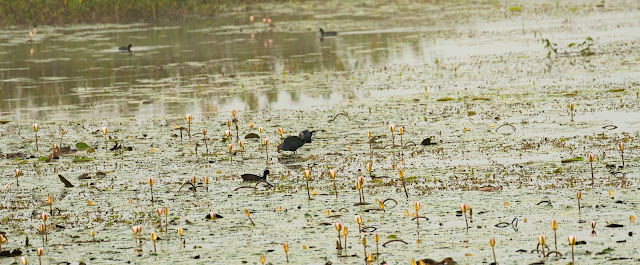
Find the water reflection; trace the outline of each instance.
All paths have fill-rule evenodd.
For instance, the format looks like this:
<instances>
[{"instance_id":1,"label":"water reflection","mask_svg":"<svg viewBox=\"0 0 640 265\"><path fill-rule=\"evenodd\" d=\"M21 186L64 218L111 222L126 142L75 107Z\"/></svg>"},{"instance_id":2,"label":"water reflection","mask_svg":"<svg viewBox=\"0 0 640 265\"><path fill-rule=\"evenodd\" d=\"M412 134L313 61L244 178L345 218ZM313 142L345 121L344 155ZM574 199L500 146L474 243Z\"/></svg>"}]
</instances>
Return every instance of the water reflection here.
<instances>
[{"instance_id":1,"label":"water reflection","mask_svg":"<svg viewBox=\"0 0 640 265\"><path fill-rule=\"evenodd\" d=\"M259 29L241 32L189 27L169 27L163 28L135 25L134 27L106 26L96 30L86 27L69 30L40 29L33 42L6 46L1 58L0 71L0 115L24 119L65 118L83 116L105 117L120 116L136 116L193 113L210 113L228 109L303 108L308 105L323 104L365 96L356 90L335 92L332 84L319 84L312 80L298 89L286 88L287 76L318 75L329 75L331 79L348 78L353 71L389 63L421 63L432 61L434 55L427 52L432 43L428 32L377 32L347 33L320 41L318 32L275 32ZM133 43L132 53L118 51L118 47Z\"/></svg>"}]
</instances>

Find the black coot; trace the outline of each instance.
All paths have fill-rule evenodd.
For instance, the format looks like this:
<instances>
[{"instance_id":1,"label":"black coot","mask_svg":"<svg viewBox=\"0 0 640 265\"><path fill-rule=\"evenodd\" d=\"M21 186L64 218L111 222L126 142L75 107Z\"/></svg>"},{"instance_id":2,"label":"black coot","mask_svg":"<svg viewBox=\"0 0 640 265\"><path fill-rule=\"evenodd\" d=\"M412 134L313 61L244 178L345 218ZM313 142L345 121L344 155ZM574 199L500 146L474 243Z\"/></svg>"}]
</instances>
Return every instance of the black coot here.
<instances>
[{"instance_id":1,"label":"black coot","mask_svg":"<svg viewBox=\"0 0 640 265\"><path fill-rule=\"evenodd\" d=\"M325 32L321 27L320 30L321 37L326 37L337 36L338 33L334 31L331 31Z\"/></svg>"},{"instance_id":2,"label":"black coot","mask_svg":"<svg viewBox=\"0 0 640 265\"><path fill-rule=\"evenodd\" d=\"M302 147L305 143L305 141L301 138L297 136L289 136L284 139L284 141L279 146L278 144L277 151L281 151L279 150L296 152L298 148Z\"/></svg>"},{"instance_id":3,"label":"black coot","mask_svg":"<svg viewBox=\"0 0 640 265\"><path fill-rule=\"evenodd\" d=\"M263 175L262 177L258 175L252 174L245 174L241 175L243 181L262 181L266 182L267 175L270 173L269 170L264 170Z\"/></svg>"},{"instance_id":4,"label":"black coot","mask_svg":"<svg viewBox=\"0 0 640 265\"><path fill-rule=\"evenodd\" d=\"M132 47L132 44L130 44L127 46L119 47L119 50L122 51L126 52L130 52Z\"/></svg>"}]
</instances>

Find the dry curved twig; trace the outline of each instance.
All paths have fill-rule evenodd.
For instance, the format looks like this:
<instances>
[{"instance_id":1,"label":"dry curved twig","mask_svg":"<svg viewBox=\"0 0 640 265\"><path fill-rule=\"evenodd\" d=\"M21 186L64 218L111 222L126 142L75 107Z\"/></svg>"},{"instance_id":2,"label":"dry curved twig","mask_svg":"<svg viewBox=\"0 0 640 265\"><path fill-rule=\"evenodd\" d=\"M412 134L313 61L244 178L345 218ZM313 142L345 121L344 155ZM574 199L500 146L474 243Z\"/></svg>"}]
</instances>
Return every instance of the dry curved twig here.
<instances>
[{"instance_id":1,"label":"dry curved twig","mask_svg":"<svg viewBox=\"0 0 640 265\"><path fill-rule=\"evenodd\" d=\"M386 242L382 244L383 247L387 247L385 246L390 243L397 242L404 243L405 245L409 244L403 240L399 239L393 239L395 240L391 240Z\"/></svg>"}]
</instances>

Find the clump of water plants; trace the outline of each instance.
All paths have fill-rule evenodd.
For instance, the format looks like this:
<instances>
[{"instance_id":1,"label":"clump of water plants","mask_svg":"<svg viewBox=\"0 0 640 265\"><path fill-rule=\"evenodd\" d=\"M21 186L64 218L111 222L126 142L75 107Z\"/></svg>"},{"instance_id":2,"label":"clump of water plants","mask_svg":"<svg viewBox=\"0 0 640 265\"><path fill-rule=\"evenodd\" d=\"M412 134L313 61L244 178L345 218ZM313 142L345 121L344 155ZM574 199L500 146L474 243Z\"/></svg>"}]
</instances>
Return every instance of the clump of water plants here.
<instances>
[{"instance_id":1,"label":"clump of water plants","mask_svg":"<svg viewBox=\"0 0 640 265\"><path fill-rule=\"evenodd\" d=\"M395 147L395 138L394 133L396 125L392 125L394 124L390 125L389 126L389 130L391 134L392 143L392 147Z\"/></svg>"},{"instance_id":2,"label":"clump of water plants","mask_svg":"<svg viewBox=\"0 0 640 265\"><path fill-rule=\"evenodd\" d=\"M46 226L47 228L46 220L47 222L48 216L50 214L46 213L42 213L41 216L42 222L43 220L43 225L44 229L43 231L45 239L45 242L49 241L48 240L47 233L48 235L47 231Z\"/></svg>"}]
</instances>

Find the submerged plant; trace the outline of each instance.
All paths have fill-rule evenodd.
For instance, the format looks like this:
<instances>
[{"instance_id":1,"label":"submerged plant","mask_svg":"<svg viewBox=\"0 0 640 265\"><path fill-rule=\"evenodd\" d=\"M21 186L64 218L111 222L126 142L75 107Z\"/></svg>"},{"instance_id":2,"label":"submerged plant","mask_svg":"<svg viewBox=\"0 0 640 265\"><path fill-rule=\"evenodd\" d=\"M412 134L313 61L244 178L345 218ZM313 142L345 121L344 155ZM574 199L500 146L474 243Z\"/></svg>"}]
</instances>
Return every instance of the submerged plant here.
<instances>
[{"instance_id":1,"label":"submerged plant","mask_svg":"<svg viewBox=\"0 0 640 265\"><path fill-rule=\"evenodd\" d=\"M593 187L594 183L594 176L593 163L595 156L593 153L589 153L588 156L587 156L590 163L591 172L592 178L592 184L591 184Z\"/></svg>"},{"instance_id":2,"label":"submerged plant","mask_svg":"<svg viewBox=\"0 0 640 265\"><path fill-rule=\"evenodd\" d=\"M569 243L571 246L572 262L574 262L575 261L574 256L574 246L576 243L576 236L572 235L573 236L569 236L568 239Z\"/></svg>"},{"instance_id":3,"label":"submerged plant","mask_svg":"<svg viewBox=\"0 0 640 265\"><path fill-rule=\"evenodd\" d=\"M495 253L495 239L496 238L492 237L490 239L490 245L492 248L492 252L494 260L494 264L498 265L497 264L497 261Z\"/></svg>"},{"instance_id":4,"label":"submerged plant","mask_svg":"<svg viewBox=\"0 0 640 265\"><path fill-rule=\"evenodd\" d=\"M37 152L39 150L38 147L38 131L39 127L38 124L33 124L33 128L35 135L35 140L36 148Z\"/></svg>"},{"instance_id":5,"label":"submerged plant","mask_svg":"<svg viewBox=\"0 0 640 265\"><path fill-rule=\"evenodd\" d=\"M304 177L306 181L306 188L308 195L308 199L311 200L309 186L310 170L308 170L308 169L304 171Z\"/></svg>"},{"instance_id":6,"label":"submerged plant","mask_svg":"<svg viewBox=\"0 0 640 265\"><path fill-rule=\"evenodd\" d=\"M152 204L154 200L153 197L153 191L154 179L153 177L149 177L148 179L148 183L150 187L151 200Z\"/></svg>"}]
</instances>

